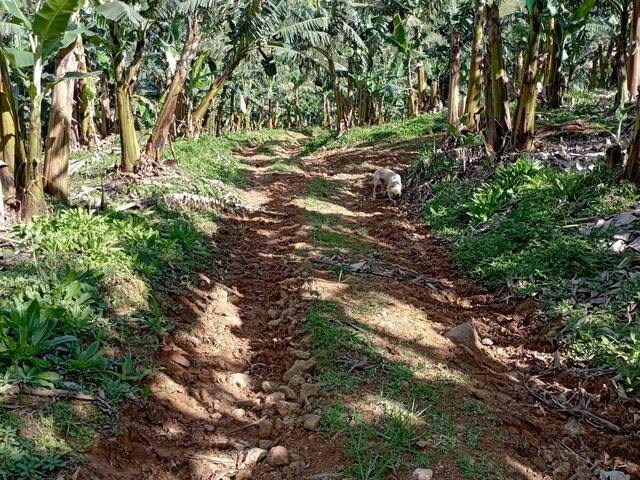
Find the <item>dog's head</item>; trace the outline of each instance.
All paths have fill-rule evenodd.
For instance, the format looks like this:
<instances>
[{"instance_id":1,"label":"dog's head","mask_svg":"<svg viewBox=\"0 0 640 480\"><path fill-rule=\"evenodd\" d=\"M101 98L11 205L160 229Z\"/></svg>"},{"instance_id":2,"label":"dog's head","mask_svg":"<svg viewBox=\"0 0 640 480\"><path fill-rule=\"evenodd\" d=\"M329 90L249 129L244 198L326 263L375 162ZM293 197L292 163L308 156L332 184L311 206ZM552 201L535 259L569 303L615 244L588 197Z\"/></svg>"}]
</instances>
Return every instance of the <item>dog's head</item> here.
<instances>
[{"instance_id":1,"label":"dog's head","mask_svg":"<svg viewBox=\"0 0 640 480\"><path fill-rule=\"evenodd\" d=\"M391 183L388 187L388 193L394 197L400 197L402 193L402 187L401 183L397 182L398 183Z\"/></svg>"}]
</instances>

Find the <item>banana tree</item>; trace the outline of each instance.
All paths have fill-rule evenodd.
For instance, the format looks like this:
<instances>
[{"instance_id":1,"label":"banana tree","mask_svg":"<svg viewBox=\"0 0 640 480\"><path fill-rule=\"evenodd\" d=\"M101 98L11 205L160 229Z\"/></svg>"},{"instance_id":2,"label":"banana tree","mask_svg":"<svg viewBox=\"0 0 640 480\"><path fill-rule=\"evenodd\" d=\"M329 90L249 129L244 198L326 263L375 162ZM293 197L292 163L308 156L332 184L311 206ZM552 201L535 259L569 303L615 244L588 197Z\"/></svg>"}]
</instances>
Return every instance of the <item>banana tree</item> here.
<instances>
[{"instance_id":1,"label":"banana tree","mask_svg":"<svg viewBox=\"0 0 640 480\"><path fill-rule=\"evenodd\" d=\"M43 87L43 77L45 61L55 55L59 50L73 41L74 36L64 36L71 18L81 5L83 0L46 0L30 19L27 15L27 4L17 0L0 0L0 8L10 15L12 23L18 26L22 31L25 41L21 48L9 50L5 47L5 53L9 53L14 68L20 72L30 68L30 75L20 75L29 94L29 121L27 137L26 159L23 166L24 171L19 177L22 183L20 187L22 217L28 219L44 212L43 169L41 133L42 120L41 115L43 97L47 88L52 88L55 84Z\"/></svg>"},{"instance_id":2,"label":"banana tree","mask_svg":"<svg viewBox=\"0 0 640 480\"><path fill-rule=\"evenodd\" d=\"M407 112L410 117L414 116L418 113L416 91L414 88L412 61L414 57L418 56L421 41L417 35L412 39L409 38L409 34L400 15L396 13L393 19L393 35L388 35L384 38L397 49L397 53L403 58L407 81Z\"/></svg>"},{"instance_id":3,"label":"banana tree","mask_svg":"<svg viewBox=\"0 0 640 480\"><path fill-rule=\"evenodd\" d=\"M565 2L561 0L547 0L547 7L554 20L552 34L552 43L550 55L549 76L547 88L549 104L550 107L556 108L560 106L562 102L563 84L563 71L562 66L563 62L567 57L565 50L567 40L585 26L589 15L595 4L595 0L583 0L573 13L570 12L566 9Z\"/></svg>"},{"instance_id":4,"label":"banana tree","mask_svg":"<svg viewBox=\"0 0 640 480\"><path fill-rule=\"evenodd\" d=\"M132 173L140 157L140 150L135 125L132 103L132 98L137 77L142 61L146 43L146 34L151 22L145 18L137 11L146 5L130 5L118 0L98 4L96 10L107 22L109 36L107 45L111 53L115 80L115 91L118 128L121 138L121 171ZM126 58L126 44L130 36L136 40L131 62L127 65Z\"/></svg>"}]
</instances>

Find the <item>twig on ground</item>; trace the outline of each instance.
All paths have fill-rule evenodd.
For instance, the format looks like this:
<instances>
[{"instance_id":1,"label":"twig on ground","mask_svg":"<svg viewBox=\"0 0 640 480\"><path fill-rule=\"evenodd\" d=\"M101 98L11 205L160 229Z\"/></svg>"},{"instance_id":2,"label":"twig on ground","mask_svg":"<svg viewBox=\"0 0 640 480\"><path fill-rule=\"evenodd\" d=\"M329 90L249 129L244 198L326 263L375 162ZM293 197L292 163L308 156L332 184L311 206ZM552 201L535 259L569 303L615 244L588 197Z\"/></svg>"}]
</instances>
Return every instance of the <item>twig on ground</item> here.
<instances>
[{"instance_id":1,"label":"twig on ground","mask_svg":"<svg viewBox=\"0 0 640 480\"><path fill-rule=\"evenodd\" d=\"M225 435L228 435L242 431L253 426L257 425L265 419L267 418L267 415L266 415L262 417L238 428L227 432L226 431Z\"/></svg>"}]
</instances>

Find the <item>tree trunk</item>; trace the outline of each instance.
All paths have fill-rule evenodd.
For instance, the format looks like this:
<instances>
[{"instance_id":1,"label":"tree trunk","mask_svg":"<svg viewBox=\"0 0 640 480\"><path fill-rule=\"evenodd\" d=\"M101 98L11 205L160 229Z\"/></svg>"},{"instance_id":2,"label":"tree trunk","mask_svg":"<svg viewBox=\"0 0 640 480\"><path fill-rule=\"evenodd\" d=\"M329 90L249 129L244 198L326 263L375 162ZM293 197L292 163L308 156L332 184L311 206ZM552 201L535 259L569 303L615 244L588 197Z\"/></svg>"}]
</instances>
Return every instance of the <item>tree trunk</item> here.
<instances>
[{"instance_id":1,"label":"tree trunk","mask_svg":"<svg viewBox=\"0 0 640 480\"><path fill-rule=\"evenodd\" d=\"M43 96L42 89L42 60L36 55L35 63L33 69L32 85L33 87L30 93L30 120L28 138L28 150L25 165L24 179L25 183L23 192L22 205L22 216L24 220L29 220L35 216L45 213L45 207L43 185L43 168L41 142L41 108Z\"/></svg>"},{"instance_id":2,"label":"tree trunk","mask_svg":"<svg viewBox=\"0 0 640 480\"><path fill-rule=\"evenodd\" d=\"M4 55L0 51L0 144L2 156L2 161L5 163L7 168L2 170L6 181L4 193L5 198L14 195L13 186L10 193L8 190L8 185L14 182L13 177L16 171L17 159L17 143L21 140L18 138L17 125L18 121L14 98L11 88L11 82Z\"/></svg>"},{"instance_id":3,"label":"tree trunk","mask_svg":"<svg viewBox=\"0 0 640 480\"><path fill-rule=\"evenodd\" d=\"M331 125L330 106L330 101L327 94L323 92L323 128L326 129L330 129Z\"/></svg>"},{"instance_id":4,"label":"tree trunk","mask_svg":"<svg viewBox=\"0 0 640 480\"><path fill-rule=\"evenodd\" d=\"M220 137L222 135L223 125L224 104L226 99L226 87L222 92L220 99L218 103L216 114L216 129L215 133L216 137Z\"/></svg>"},{"instance_id":5,"label":"tree trunk","mask_svg":"<svg viewBox=\"0 0 640 480\"><path fill-rule=\"evenodd\" d=\"M100 124L100 133L103 139L104 138L108 137L111 131L111 116L110 95L108 79L105 74L99 76L100 94L101 115Z\"/></svg>"},{"instance_id":6,"label":"tree trunk","mask_svg":"<svg viewBox=\"0 0 640 480\"><path fill-rule=\"evenodd\" d=\"M418 113L425 113L428 107L427 94L427 87L425 73L424 62L423 60L419 60L416 66L417 72L418 86L418 90L417 94L418 98Z\"/></svg>"},{"instance_id":7,"label":"tree trunk","mask_svg":"<svg viewBox=\"0 0 640 480\"><path fill-rule=\"evenodd\" d=\"M97 95L95 81L90 77L85 79L80 79L76 82L78 99L79 127L79 139L81 144L93 148L96 143L96 133L94 109L94 101ZM75 53L78 72L85 73L89 72L82 38L79 36L76 42Z\"/></svg>"},{"instance_id":8,"label":"tree trunk","mask_svg":"<svg viewBox=\"0 0 640 480\"><path fill-rule=\"evenodd\" d=\"M449 123L457 127L459 124L459 91L460 69L461 46L460 43L460 34L456 28L454 27L451 34L451 47L450 70L448 117Z\"/></svg>"},{"instance_id":9,"label":"tree trunk","mask_svg":"<svg viewBox=\"0 0 640 480\"><path fill-rule=\"evenodd\" d=\"M172 79L164 95L164 101L146 145L144 154L160 163L162 156L162 152L168 138L172 122L173 122L178 100L183 91L190 67L198 51L201 36L196 17L193 16L188 19L188 27L189 31L188 36L184 44L179 61Z\"/></svg>"},{"instance_id":10,"label":"tree trunk","mask_svg":"<svg viewBox=\"0 0 640 480\"><path fill-rule=\"evenodd\" d=\"M518 47L518 52L515 60L514 67L513 80L515 89L519 91L522 85L524 69L524 54L522 49Z\"/></svg>"},{"instance_id":11,"label":"tree trunk","mask_svg":"<svg viewBox=\"0 0 640 480\"><path fill-rule=\"evenodd\" d=\"M145 44L146 31L139 31L133 58L128 70L125 67L125 49L121 42L119 25L115 22L110 22L110 30L115 77L115 86L116 108L118 120L118 127L121 143L121 171L132 173L140 157L140 148L138 142L132 106L132 97L138 71L142 60Z\"/></svg>"},{"instance_id":12,"label":"tree trunk","mask_svg":"<svg viewBox=\"0 0 640 480\"><path fill-rule=\"evenodd\" d=\"M488 129L492 128L494 135L490 142L495 152L502 151L507 133L511 131L511 122L508 89L508 80L504 67L502 38L501 33L499 7L497 3L486 6L486 19L488 27L487 65L485 65L487 82L485 93L490 98L485 101L486 116Z\"/></svg>"},{"instance_id":13,"label":"tree trunk","mask_svg":"<svg viewBox=\"0 0 640 480\"><path fill-rule=\"evenodd\" d=\"M299 91L296 87L294 94L294 98L295 102L294 104L295 114L295 122L296 128L302 128L302 119L300 107L300 100Z\"/></svg>"},{"instance_id":14,"label":"tree trunk","mask_svg":"<svg viewBox=\"0 0 640 480\"><path fill-rule=\"evenodd\" d=\"M529 14L529 28L528 43L524 77L515 117L513 137L513 146L519 150L532 148L533 144L535 129L536 97L536 79L538 71L538 62L541 32L542 27L541 22L541 16L544 5L544 0L533 0L532 10Z\"/></svg>"},{"instance_id":15,"label":"tree trunk","mask_svg":"<svg viewBox=\"0 0 640 480\"><path fill-rule=\"evenodd\" d=\"M482 92L482 77L483 35L485 12L485 0L475 0L474 27L473 37L471 49L471 55L468 86L464 112L467 117L467 125L472 131L477 131L479 127L481 98Z\"/></svg>"},{"instance_id":16,"label":"tree trunk","mask_svg":"<svg viewBox=\"0 0 640 480\"><path fill-rule=\"evenodd\" d=\"M188 136L191 136L199 131L202 125L203 120L213 101L218 94L225 83L230 77L238 65L244 57L242 56L236 55L229 65L221 72L205 96L200 102L192 113L191 122L191 130L193 131L188 132Z\"/></svg>"},{"instance_id":17,"label":"tree trunk","mask_svg":"<svg viewBox=\"0 0 640 480\"><path fill-rule=\"evenodd\" d=\"M593 57L589 77L589 89L592 90L598 88L598 69L599 65L598 64L599 57L596 51Z\"/></svg>"},{"instance_id":18,"label":"tree trunk","mask_svg":"<svg viewBox=\"0 0 640 480\"><path fill-rule=\"evenodd\" d=\"M628 89L631 99L635 99L638 92L638 87L640 84L640 0L633 0L632 28L631 31L631 45L629 53L627 72L627 77Z\"/></svg>"},{"instance_id":19,"label":"tree trunk","mask_svg":"<svg viewBox=\"0 0 640 480\"><path fill-rule=\"evenodd\" d=\"M550 60L548 73L547 96L548 103L551 108L560 108L562 101L562 73L561 69L562 59L562 52L564 51L565 35L559 21L554 21L552 48L550 54Z\"/></svg>"},{"instance_id":20,"label":"tree trunk","mask_svg":"<svg viewBox=\"0 0 640 480\"><path fill-rule=\"evenodd\" d=\"M437 76L432 79L430 92L429 105L429 111L433 112L438 109L439 89L439 82L440 78L441 77Z\"/></svg>"},{"instance_id":21,"label":"tree trunk","mask_svg":"<svg viewBox=\"0 0 640 480\"><path fill-rule=\"evenodd\" d=\"M72 80L66 80L58 83L53 87L51 106L45 149L44 179L46 192L64 204L68 204L68 175L69 153L69 130L73 112L74 91L76 82ZM55 75L56 79L63 77L66 73L78 71L78 57L75 52L77 41L59 52L56 61Z\"/></svg>"},{"instance_id":22,"label":"tree trunk","mask_svg":"<svg viewBox=\"0 0 640 480\"><path fill-rule=\"evenodd\" d=\"M417 113L416 108L416 94L413 83L413 77L412 72L411 59L407 58L406 66L407 72L407 87L408 91L407 100L407 110L409 118L415 117Z\"/></svg>"},{"instance_id":23,"label":"tree trunk","mask_svg":"<svg viewBox=\"0 0 640 480\"><path fill-rule=\"evenodd\" d=\"M640 185L640 97L638 97L638 102L635 124L633 132L627 152L627 160L623 174L624 178L632 181Z\"/></svg>"},{"instance_id":24,"label":"tree trunk","mask_svg":"<svg viewBox=\"0 0 640 480\"><path fill-rule=\"evenodd\" d=\"M616 106L623 105L629 101L630 93L628 89L627 73L626 66L627 62L626 58L628 29L628 18L629 14L628 10L629 4L629 0L622 0L622 9L620 15L620 34L618 40L616 65L617 77L617 85Z\"/></svg>"}]
</instances>

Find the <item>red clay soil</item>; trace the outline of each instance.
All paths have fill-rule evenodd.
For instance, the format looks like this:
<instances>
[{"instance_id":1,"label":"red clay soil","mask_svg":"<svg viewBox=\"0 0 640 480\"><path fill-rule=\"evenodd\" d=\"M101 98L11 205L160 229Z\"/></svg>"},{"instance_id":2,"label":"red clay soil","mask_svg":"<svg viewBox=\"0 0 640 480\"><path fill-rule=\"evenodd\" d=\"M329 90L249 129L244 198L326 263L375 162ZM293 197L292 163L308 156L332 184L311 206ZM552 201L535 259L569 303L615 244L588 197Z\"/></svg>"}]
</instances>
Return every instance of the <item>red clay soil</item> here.
<instances>
[{"instance_id":1,"label":"red clay soil","mask_svg":"<svg viewBox=\"0 0 640 480\"><path fill-rule=\"evenodd\" d=\"M171 294L162 300L165 312L177 324L174 333L167 337L155 361L160 371L150 380L151 394L141 405L129 405L122 414L122 436L95 448L75 478L96 479L304 479L316 474L340 472L349 462L340 452L335 441L302 426L318 395L303 369L299 375L284 375L294 362L303 367L307 356L299 328L312 295L310 284L331 280L327 271L303 269L303 259L293 255L295 246L306 241L305 213L299 204L311 177L320 175L341 181L347 194L339 195L332 201L358 214L369 236L376 239L379 258L437 280L437 291L413 284L400 284L391 279L370 280L428 315L442 349L442 360L454 364L474 379L466 393L494 406L511 442L504 453L519 464L518 478L541 479L593 478L592 463L628 471L636 479L640 457L639 440L630 435L637 426L619 407L616 397L603 398L602 389L608 386L602 379L583 380L578 391L590 394L592 412L602 414L621 430L619 434L577 418L580 434L568 430L572 416L550 408L523 386L523 377L546 370L552 357L535 344L536 305L532 302L515 302L482 293L453 269L446 250L416 218L383 200L371 202L366 163L397 168L407 166L407 152L362 150L334 153L306 161L306 171L275 173L266 168L269 159L259 156L254 148L241 151L244 161L254 167L249 173L250 199L262 208L244 217L225 217L214 239L218 265L202 268L199 286L186 295ZM494 346L478 354L453 344L439 336L453 326L472 321L482 338L492 338ZM577 378L566 371L564 379L543 377L539 383L569 385ZM461 478L436 469L436 479ZM288 459L279 459L277 445L288 450ZM392 478L410 478L404 472ZM262 459L264 449L270 457Z\"/></svg>"}]
</instances>

